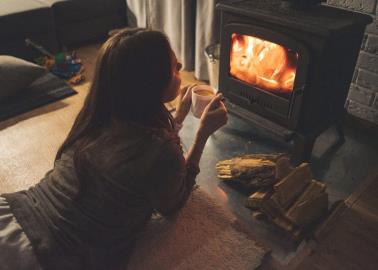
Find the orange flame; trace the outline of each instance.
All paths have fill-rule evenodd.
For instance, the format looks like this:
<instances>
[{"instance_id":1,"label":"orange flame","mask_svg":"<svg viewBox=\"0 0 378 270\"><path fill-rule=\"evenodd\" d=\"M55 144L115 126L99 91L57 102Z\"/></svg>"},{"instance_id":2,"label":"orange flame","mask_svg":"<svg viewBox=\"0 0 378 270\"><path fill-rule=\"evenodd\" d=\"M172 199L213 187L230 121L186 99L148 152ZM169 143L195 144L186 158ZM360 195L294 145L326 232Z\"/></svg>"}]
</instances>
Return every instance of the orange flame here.
<instances>
[{"instance_id":1,"label":"orange flame","mask_svg":"<svg viewBox=\"0 0 378 270\"><path fill-rule=\"evenodd\" d=\"M231 75L241 80L266 90L284 94L290 94L293 90L298 58L298 53L294 52L274 43L250 36L235 34L232 34L232 42L230 60L230 71Z\"/></svg>"}]
</instances>

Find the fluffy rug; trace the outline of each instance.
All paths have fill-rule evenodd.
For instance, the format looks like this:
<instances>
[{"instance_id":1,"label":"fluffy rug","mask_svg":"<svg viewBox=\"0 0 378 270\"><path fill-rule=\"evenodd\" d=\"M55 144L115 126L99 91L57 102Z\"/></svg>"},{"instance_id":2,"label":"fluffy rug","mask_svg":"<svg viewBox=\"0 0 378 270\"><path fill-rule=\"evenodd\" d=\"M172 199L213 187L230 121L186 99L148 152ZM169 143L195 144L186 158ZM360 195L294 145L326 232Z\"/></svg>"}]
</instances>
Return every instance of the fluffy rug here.
<instances>
[{"instance_id":1,"label":"fluffy rug","mask_svg":"<svg viewBox=\"0 0 378 270\"><path fill-rule=\"evenodd\" d=\"M158 216L152 219L142 234L130 259L127 269L134 270L144 270L148 269L161 270L187 270L191 269L211 270L218 269L216 270L235 269L242 270L246 269L251 270L259 266L267 250L256 243L251 235L242 229L242 225L236 221L232 214L225 209L218 205L201 189L197 188L193 192L186 205L171 221Z\"/></svg>"}]
</instances>

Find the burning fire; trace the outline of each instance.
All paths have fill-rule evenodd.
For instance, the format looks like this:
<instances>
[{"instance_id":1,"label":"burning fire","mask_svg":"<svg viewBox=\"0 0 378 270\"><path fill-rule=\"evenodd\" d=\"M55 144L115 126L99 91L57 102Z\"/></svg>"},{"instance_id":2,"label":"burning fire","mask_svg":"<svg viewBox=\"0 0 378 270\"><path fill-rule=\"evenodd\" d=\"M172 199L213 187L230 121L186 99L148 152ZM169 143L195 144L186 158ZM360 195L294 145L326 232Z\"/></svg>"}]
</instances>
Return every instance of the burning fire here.
<instances>
[{"instance_id":1,"label":"burning fire","mask_svg":"<svg viewBox=\"0 0 378 270\"><path fill-rule=\"evenodd\" d=\"M235 34L232 34L232 42L230 60L230 71L231 75L241 80L266 90L284 94L289 94L293 91L293 87L295 78L298 59L298 53L294 52L274 43L250 36Z\"/></svg>"}]
</instances>

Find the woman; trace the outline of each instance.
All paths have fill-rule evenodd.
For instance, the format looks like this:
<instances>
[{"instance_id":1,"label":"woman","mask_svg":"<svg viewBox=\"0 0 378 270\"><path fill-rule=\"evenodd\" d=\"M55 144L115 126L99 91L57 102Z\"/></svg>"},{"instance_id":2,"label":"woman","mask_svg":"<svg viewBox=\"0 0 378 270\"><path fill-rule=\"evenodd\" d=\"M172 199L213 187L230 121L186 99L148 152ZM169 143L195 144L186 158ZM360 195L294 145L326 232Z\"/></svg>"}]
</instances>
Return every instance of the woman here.
<instances>
[{"instance_id":1,"label":"woman","mask_svg":"<svg viewBox=\"0 0 378 270\"><path fill-rule=\"evenodd\" d=\"M6 265L10 269L117 269L126 262L138 234L150 218L154 209L167 217L178 211L185 203L195 183L195 178L199 171L198 164L208 137L227 122L227 112L221 100L223 96L217 95L206 108L202 116L195 140L185 158L182 153L177 132L191 106L191 86L178 91L181 82L179 71L181 67L165 36L161 32L139 29L122 30L109 39L100 49L94 80L83 107L78 115L68 136L58 151L53 169L35 186L27 190L9 194L3 194L0 198L0 254L0 265ZM172 117L163 104L174 99L179 95L179 104L176 115Z\"/></svg>"}]
</instances>

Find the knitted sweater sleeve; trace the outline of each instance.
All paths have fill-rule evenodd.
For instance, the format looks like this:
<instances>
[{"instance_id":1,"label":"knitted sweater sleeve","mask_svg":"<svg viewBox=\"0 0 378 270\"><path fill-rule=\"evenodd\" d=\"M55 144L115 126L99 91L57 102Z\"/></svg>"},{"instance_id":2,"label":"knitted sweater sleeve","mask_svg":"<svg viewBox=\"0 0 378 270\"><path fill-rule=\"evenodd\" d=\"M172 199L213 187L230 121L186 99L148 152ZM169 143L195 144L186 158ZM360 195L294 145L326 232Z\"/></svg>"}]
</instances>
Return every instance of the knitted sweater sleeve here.
<instances>
[{"instance_id":1,"label":"knitted sweater sleeve","mask_svg":"<svg viewBox=\"0 0 378 270\"><path fill-rule=\"evenodd\" d=\"M180 145L176 142L172 141L168 141L162 146L160 154L149 175L152 184L148 187L147 195L152 207L164 216L168 216L173 214L183 207L189 196L195 184L195 179L199 171L198 166L187 164Z\"/></svg>"}]
</instances>

